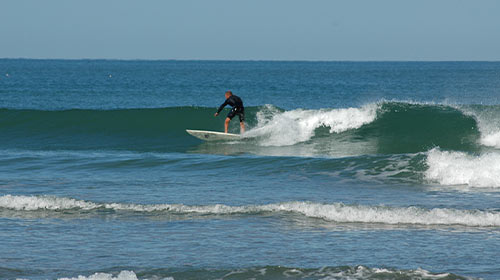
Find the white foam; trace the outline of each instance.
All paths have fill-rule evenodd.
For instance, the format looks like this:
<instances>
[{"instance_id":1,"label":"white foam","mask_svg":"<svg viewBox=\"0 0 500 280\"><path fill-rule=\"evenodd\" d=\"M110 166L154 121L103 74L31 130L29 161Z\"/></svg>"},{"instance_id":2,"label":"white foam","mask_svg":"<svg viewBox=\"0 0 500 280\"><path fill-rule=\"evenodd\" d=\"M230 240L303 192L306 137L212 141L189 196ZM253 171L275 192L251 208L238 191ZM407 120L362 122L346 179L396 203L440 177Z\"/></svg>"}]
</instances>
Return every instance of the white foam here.
<instances>
[{"instance_id":1,"label":"white foam","mask_svg":"<svg viewBox=\"0 0 500 280\"><path fill-rule=\"evenodd\" d=\"M332 267L325 267L318 269L284 268L281 273L286 278L302 279L317 278L332 280L354 280L377 279L398 279L402 277L412 279L450 279L451 273L432 273L426 270L420 268L412 270L404 270L381 268L371 268L363 266L356 266L354 267L344 267L340 268ZM59 278L59 280L138 280L137 275L132 271L127 271L123 270L116 277L108 273L98 273L88 276L81 276L70 278ZM228 278L242 276L254 276L248 279L262 278L261 277L267 278L267 272L268 268L256 268L254 269L237 269L225 274L222 278ZM152 279L174 280L174 277L152 276ZM202 272L197 276L208 278L208 275L203 275ZM474 279L467 277L461 277L461 279ZM276 274L270 275L276 277Z\"/></svg>"},{"instance_id":2,"label":"white foam","mask_svg":"<svg viewBox=\"0 0 500 280\"><path fill-rule=\"evenodd\" d=\"M328 220L337 222L358 223L408 224L429 225L453 225L476 226L500 226L500 213L487 211L472 211L442 208L427 209L416 207L395 207L375 206L353 205L345 205L341 203L329 204L322 204L307 202L292 202L275 205L268 205L277 210L299 213L309 217L322 218Z\"/></svg>"},{"instance_id":3,"label":"white foam","mask_svg":"<svg viewBox=\"0 0 500 280\"><path fill-rule=\"evenodd\" d=\"M353 280L376 279L398 279L402 277L406 278L415 279L447 279L450 275L449 273L445 273L435 274L428 271L420 268L415 270L397 270L382 268L370 268L362 266L358 266L353 268L352 268L338 272L329 272L326 277L321 279L336 280Z\"/></svg>"},{"instance_id":4,"label":"white foam","mask_svg":"<svg viewBox=\"0 0 500 280\"><path fill-rule=\"evenodd\" d=\"M339 133L348 130L358 128L375 120L377 111L380 105L374 104L370 104L357 108L328 109L312 110L308 110L298 109L289 111L281 112L269 105L265 106L262 110L257 113L257 126L246 133L247 137L262 137L262 146L284 146L291 145L309 140L313 137L316 129L323 126L330 128L330 133Z\"/></svg>"},{"instance_id":5,"label":"white foam","mask_svg":"<svg viewBox=\"0 0 500 280\"><path fill-rule=\"evenodd\" d=\"M24 210L28 211L41 210L54 210L77 209L88 210L95 209L100 207L100 205L96 203L73 199L74 198L62 198L51 196L21 196L5 195L0 197L0 207L3 208L15 210Z\"/></svg>"},{"instance_id":6,"label":"white foam","mask_svg":"<svg viewBox=\"0 0 500 280\"><path fill-rule=\"evenodd\" d=\"M483 137L482 135L480 141L482 145L483 145L491 147L500 148L500 131L492 133L489 134L485 134Z\"/></svg>"},{"instance_id":7,"label":"white foam","mask_svg":"<svg viewBox=\"0 0 500 280\"><path fill-rule=\"evenodd\" d=\"M161 211L179 214L201 214L222 215L245 214L256 214L272 212L285 212L303 215L307 217L318 218L341 223L373 223L392 224L435 225L489 226L500 227L500 212L479 210L465 210L442 208L427 209L416 207L391 207L381 206L347 205L341 203L325 204L310 202L290 202L260 205L232 206L222 204L194 206L179 204L152 204L146 205L138 204L104 203L87 202L70 198L61 198L45 196L18 196L6 195L0 197L0 208L22 211L82 209L89 210L101 208L112 209L118 211L129 211L146 212Z\"/></svg>"},{"instance_id":8,"label":"white foam","mask_svg":"<svg viewBox=\"0 0 500 280\"><path fill-rule=\"evenodd\" d=\"M0 208L24 211L47 210L69 210L74 209L83 210L106 209L121 211L151 212L156 211L166 211L178 213L218 214L234 214L247 212L250 210L243 207L236 207L218 204L205 206L191 206L180 204L136 204L114 203L97 203L70 198L50 196L21 196L5 195L0 197Z\"/></svg>"},{"instance_id":9,"label":"white foam","mask_svg":"<svg viewBox=\"0 0 500 280\"><path fill-rule=\"evenodd\" d=\"M112 274L106 273L96 273L87 277L85 276L81 276L70 278L59 278L59 280L138 280L138 279L136 275L133 271L121 271L115 278Z\"/></svg>"},{"instance_id":10,"label":"white foam","mask_svg":"<svg viewBox=\"0 0 500 280\"><path fill-rule=\"evenodd\" d=\"M456 108L460 110L464 113L468 115L473 116L477 121L479 130L481 134L479 143L485 146L492 147L500 149L500 115L498 111L498 106L483 106L479 109L471 107L463 106L456 106Z\"/></svg>"},{"instance_id":11,"label":"white foam","mask_svg":"<svg viewBox=\"0 0 500 280\"><path fill-rule=\"evenodd\" d=\"M476 156L469 155L462 152L452 152L442 151L436 148L429 151L426 162L429 167L425 173L426 178L430 180L435 181L443 185L466 185L470 187L500 188L500 153L491 152Z\"/></svg>"}]
</instances>

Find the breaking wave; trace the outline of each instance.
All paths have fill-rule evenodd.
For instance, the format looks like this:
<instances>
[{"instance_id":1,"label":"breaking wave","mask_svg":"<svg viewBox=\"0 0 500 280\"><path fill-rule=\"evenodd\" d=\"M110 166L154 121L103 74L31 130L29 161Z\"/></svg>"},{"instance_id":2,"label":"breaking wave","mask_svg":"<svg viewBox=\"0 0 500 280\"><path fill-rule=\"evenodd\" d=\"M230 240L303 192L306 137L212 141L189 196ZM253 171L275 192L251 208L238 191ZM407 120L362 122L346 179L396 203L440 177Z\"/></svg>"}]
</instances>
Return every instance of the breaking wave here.
<instances>
[{"instance_id":1,"label":"breaking wave","mask_svg":"<svg viewBox=\"0 0 500 280\"><path fill-rule=\"evenodd\" d=\"M473 116L477 121L480 132L481 132L480 143L485 146L496 148L500 149L500 110L499 106L489 106L472 105L466 106L457 107L461 110L466 114Z\"/></svg>"},{"instance_id":2,"label":"breaking wave","mask_svg":"<svg viewBox=\"0 0 500 280\"><path fill-rule=\"evenodd\" d=\"M283 111L271 106L264 107L256 114L257 125L247 133L248 136L261 138L260 145L271 146L284 146L307 142L313 143L317 146L325 146L331 150L339 149L362 150L366 153L386 154L423 152L437 146L446 149L465 151L475 151L479 149L480 135L475 116L464 113L459 109L451 106L435 104L425 104L405 102L388 102L384 101L355 108L309 110L298 109L290 111Z\"/></svg>"},{"instance_id":3,"label":"breaking wave","mask_svg":"<svg viewBox=\"0 0 500 280\"><path fill-rule=\"evenodd\" d=\"M137 274L133 271L123 270L118 273L96 273L89 276L81 276L69 278L59 278L59 280L127 280L150 279L162 279L169 280L190 278L197 279L319 279L352 280L379 279L424 280L434 280L445 279L449 280L460 279L475 279L448 273L433 273L423 269L405 270L386 268L371 268L363 266L353 266L325 267L317 269L311 268L294 268L279 266L266 266L262 267L233 269L203 269L183 271L179 271L164 269L151 272L142 272Z\"/></svg>"},{"instance_id":4,"label":"breaking wave","mask_svg":"<svg viewBox=\"0 0 500 280\"><path fill-rule=\"evenodd\" d=\"M438 182L443 185L465 185L474 187L495 188L500 188L500 154L492 152L485 153L480 155L471 155L461 152L442 151L436 148L428 152L426 162L429 167L425 173L427 179Z\"/></svg>"},{"instance_id":5,"label":"breaking wave","mask_svg":"<svg viewBox=\"0 0 500 280\"><path fill-rule=\"evenodd\" d=\"M67 210L84 211L92 211L105 209L115 211L152 212L159 212L167 214L182 215L196 214L201 215L259 215L267 213L287 213L300 215L311 218L318 218L337 223L377 223L395 225L399 224L416 225L458 225L474 227L500 227L500 212L484 210L466 210L443 208L435 208L429 209L417 207L394 207L382 206L348 205L341 203L326 204L310 202L302 202L298 201L259 205L233 206L220 204L210 205L158 204L99 203L69 198L49 196L23 196L5 195L0 197L0 209L20 211L63 211Z\"/></svg>"},{"instance_id":6,"label":"breaking wave","mask_svg":"<svg viewBox=\"0 0 500 280\"><path fill-rule=\"evenodd\" d=\"M270 105L266 106L257 113L257 126L247 133L247 137L261 137L266 136L261 144L265 146L278 146L291 145L309 140L315 135L315 130L321 127L328 127L330 133L340 133L348 130L360 128L363 125L374 121L377 115L377 109L380 107L376 104L370 104L359 108L326 109L316 110L304 110L300 109L282 112Z\"/></svg>"},{"instance_id":7,"label":"breaking wave","mask_svg":"<svg viewBox=\"0 0 500 280\"><path fill-rule=\"evenodd\" d=\"M289 147L304 143L314 145L320 155L335 150L359 150L363 153L381 153L386 154L423 152L438 146L445 150L477 151L481 145L498 147L500 142L500 107L479 105L466 107L405 102L380 101L358 107L338 108L284 110L271 105L246 108L246 118L248 127L246 137L252 140L244 142L244 147ZM109 149L140 151L185 151L202 143L186 133L185 129L223 130L224 117L213 118L215 108L197 107L170 107L168 108L108 110L74 110L52 111L8 109L0 109L0 147L7 149L70 149L74 150ZM235 132L239 130L237 122L231 122L230 131Z\"/></svg>"}]
</instances>

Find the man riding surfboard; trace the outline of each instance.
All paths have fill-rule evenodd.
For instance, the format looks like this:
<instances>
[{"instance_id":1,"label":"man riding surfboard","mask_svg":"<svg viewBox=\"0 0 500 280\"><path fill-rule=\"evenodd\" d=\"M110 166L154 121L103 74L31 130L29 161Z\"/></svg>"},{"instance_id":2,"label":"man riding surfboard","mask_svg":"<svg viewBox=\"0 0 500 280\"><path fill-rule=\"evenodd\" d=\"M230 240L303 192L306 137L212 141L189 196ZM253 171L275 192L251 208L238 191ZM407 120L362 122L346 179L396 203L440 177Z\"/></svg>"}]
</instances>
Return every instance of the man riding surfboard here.
<instances>
[{"instance_id":1,"label":"man riding surfboard","mask_svg":"<svg viewBox=\"0 0 500 280\"><path fill-rule=\"evenodd\" d=\"M227 105L230 105L232 108L228 114L225 121L225 133L228 133L228 129L229 123L234 116L238 115L240 122L240 133L244 133L245 131L245 126L244 122L245 118L243 102L239 96L233 95L231 91L226 91L225 94L226 101L220 106L214 116L217 117L222 109Z\"/></svg>"}]
</instances>

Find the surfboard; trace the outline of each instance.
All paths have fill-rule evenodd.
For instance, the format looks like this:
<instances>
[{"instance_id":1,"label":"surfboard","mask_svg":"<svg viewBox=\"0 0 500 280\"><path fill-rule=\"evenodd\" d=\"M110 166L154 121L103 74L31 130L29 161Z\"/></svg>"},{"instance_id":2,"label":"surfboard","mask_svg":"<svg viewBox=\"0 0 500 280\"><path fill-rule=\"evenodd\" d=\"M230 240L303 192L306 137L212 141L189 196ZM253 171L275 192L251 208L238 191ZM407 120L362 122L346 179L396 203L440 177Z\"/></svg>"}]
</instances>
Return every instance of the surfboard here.
<instances>
[{"instance_id":1,"label":"surfboard","mask_svg":"<svg viewBox=\"0 0 500 280\"><path fill-rule=\"evenodd\" d=\"M213 131L195 130L191 130L187 129L186 132L195 137L205 141L223 141L240 140L241 136L238 134L226 133Z\"/></svg>"}]
</instances>

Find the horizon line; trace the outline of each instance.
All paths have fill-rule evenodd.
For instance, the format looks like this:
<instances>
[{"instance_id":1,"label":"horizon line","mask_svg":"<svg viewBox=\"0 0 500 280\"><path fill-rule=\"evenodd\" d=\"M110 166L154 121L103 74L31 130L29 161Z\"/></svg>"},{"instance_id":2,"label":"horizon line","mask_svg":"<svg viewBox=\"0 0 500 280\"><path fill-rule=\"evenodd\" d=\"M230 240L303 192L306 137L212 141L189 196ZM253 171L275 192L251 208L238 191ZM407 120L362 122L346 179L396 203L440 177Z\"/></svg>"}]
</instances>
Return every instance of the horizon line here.
<instances>
[{"instance_id":1,"label":"horizon line","mask_svg":"<svg viewBox=\"0 0 500 280\"><path fill-rule=\"evenodd\" d=\"M80 61L84 60L95 61L149 61L154 62L167 61L192 62L196 61L203 62L500 62L500 60L437 60L399 60L395 59L381 60L374 59L366 60L346 59L332 60L325 60L315 59L311 60L307 59L195 59L197 58L189 59L168 59L164 58L160 59L145 58L38 58L18 57L14 58L8 57L0 57L0 60L50 60L73 61Z\"/></svg>"}]
</instances>

